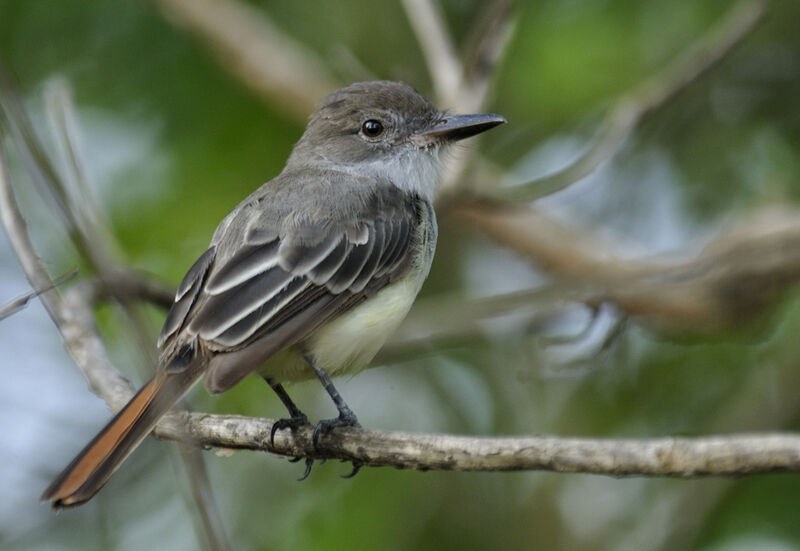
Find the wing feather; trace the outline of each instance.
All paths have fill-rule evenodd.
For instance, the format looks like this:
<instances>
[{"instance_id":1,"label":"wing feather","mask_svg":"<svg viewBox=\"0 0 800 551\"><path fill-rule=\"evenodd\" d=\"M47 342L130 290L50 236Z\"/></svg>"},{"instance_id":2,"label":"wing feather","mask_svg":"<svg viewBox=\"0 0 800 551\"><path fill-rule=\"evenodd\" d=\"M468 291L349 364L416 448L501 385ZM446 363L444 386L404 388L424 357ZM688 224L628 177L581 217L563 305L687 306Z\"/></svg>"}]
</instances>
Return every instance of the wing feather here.
<instances>
[{"instance_id":1,"label":"wing feather","mask_svg":"<svg viewBox=\"0 0 800 551\"><path fill-rule=\"evenodd\" d=\"M208 336L201 334L201 336L224 346L235 346L241 343L251 336L270 319L276 316L299 295L311 285L309 281L297 276L271 298L263 303L257 308L224 330Z\"/></svg>"},{"instance_id":2,"label":"wing feather","mask_svg":"<svg viewBox=\"0 0 800 551\"><path fill-rule=\"evenodd\" d=\"M273 219L250 220L241 227L231 223L220 231L213 242L222 250L230 250L240 243L238 250L229 256L215 255L213 246L197 261L184 280L162 331L161 343L182 331L189 338L198 337L219 354L230 354L231 360L212 363L210 369L224 372L208 374L216 392L230 387L256 367L245 348L265 354L259 361L283 347L301 340L321 324L360 303L406 271L418 247L415 241L421 221L416 198L406 196L392 186L394 191L384 191L368 201L359 202L356 208L367 209L361 216L351 216L338 222L328 219L282 226Z\"/></svg>"},{"instance_id":3,"label":"wing feather","mask_svg":"<svg viewBox=\"0 0 800 551\"><path fill-rule=\"evenodd\" d=\"M188 330L208 340L213 340L218 335L252 312L260 307L282 291L294 277L291 273L286 272L276 265L266 272L253 277L227 292L211 295L194 314L192 320L189 324Z\"/></svg>"},{"instance_id":4,"label":"wing feather","mask_svg":"<svg viewBox=\"0 0 800 551\"><path fill-rule=\"evenodd\" d=\"M383 252L380 262L380 266L387 272L393 271L402 262L403 258L408 252L408 247L411 237L411 220L402 218L393 221L393 238L392 243L386 245Z\"/></svg>"},{"instance_id":5,"label":"wing feather","mask_svg":"<svg viewBox=\"0 0 800 551\"><path fill-rule=\"evenodd\" d=\"M278 251L279 262L281 267L285 270L294 273L304 273L316 266L330 254L342 240L342 236L333 234L329 234L319 243L312 246L305 246L291 239L285 239L281 241Z\"/></svg>"},{"instance_id":6,"label":"wing feather","mask_svg":"<svg viewBox=\"0 0 800 551\"><path fill-rule=\"evenodd\" d=\"M325 286L334 294L338 294L349 289L359 275L369 259L370 255L373 251L374 241L370 238L373 233L373 230L368 230L365 243L353 246L341 265L331 277L325 282Z\"/></svg>"},{"instance_id":7,"label":"wing feather","mask_svg":"<svg viewBox=\"0 0 800 551\"><path fill-rule=\"evenodd\" d=\"M338 244L325 259L315 266L308 270L308 277L317 285L324 285L336 272L342 265L353 246L347 239L341 239Z\"/></svg>"},{"instance_id":8,"label":"wing feather","mask_svg":"<svg viewBox=\"0 0 800 551\"><path fill-rule=\"evenodd\" d=\"M161 347L167 339L178 331L183 324L189 311L200 294L202 283L215 257L215 247L212 246L203 253L187 272L178 288L174 302L167 315L158 340L158 346Z\"/></svg>"},{"instance_id":9,"label":"wing feather","mask_svg":"<svg viewBox=\"0 0 800 551\"><path fill-rule=\"evenodd\" d=\"M280 241L275 240L262 245L246 245L232 257L210 277L205 289L208 294L217 295L229 290L275 266L278 262Z\"/></svg>"},{"instance_id":10,"label":"wing feather","mask_svg":"<svg viewBox=\"0 0 800 551\"><path fill-rule=\"evenodd\" d=\"M369 235L369 239L372 244L372 248L365 262L362 266L356 278L348 287L353 292L361 292L369 282L374 278L377 266L383 254L384 241L385 232L383 223L376 223L372 228Z\"/></svg>"}]
</instances>

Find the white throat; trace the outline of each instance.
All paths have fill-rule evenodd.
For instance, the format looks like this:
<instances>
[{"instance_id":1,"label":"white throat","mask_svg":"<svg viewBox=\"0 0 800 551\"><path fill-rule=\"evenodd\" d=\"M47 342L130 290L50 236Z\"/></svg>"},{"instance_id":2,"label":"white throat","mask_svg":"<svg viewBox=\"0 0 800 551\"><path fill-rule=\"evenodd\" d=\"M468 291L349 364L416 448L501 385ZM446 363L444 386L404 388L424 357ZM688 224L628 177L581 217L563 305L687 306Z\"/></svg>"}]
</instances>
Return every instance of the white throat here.
<instances>
[{"instance_id":1,"label":"white throat","mask_svg":"<svg viewBox=\"0 0 800 551\"><path fill-rule=\"evenodd\" d=\"M407 193L417 195L423 199L432 203L438 181L441 164L437 148L421 150L410 144L395 152L388 158L383 158L379 160L349 164L338 164L335 169L363 177L374 177L378 179L391 181L395 186Z\"/></svg>"}]
</instances>

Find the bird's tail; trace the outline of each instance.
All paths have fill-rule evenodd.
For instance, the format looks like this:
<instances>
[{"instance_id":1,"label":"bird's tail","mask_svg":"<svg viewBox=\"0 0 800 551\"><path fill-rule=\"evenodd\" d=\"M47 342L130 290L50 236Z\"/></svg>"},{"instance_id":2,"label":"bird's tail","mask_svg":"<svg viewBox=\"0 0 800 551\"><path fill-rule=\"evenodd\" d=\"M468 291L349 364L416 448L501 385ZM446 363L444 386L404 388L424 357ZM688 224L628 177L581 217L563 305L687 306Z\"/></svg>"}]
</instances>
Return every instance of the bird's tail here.
<instances>
[{"instance_id":1,"label":"bird's tail","mask_svg":"<svg viewBox=\"0 0 800 551\"><path fill-rule=\"evenodd\" d=\"M158 421L202 375L204 366L196 359L190 365L178 372L161 372L143 386L129 402L73 460L43 493L41 501L50 501L54 509L78 505L87 501L97 493L127 457L150 432Z\"/></svg>"}]
</instances>

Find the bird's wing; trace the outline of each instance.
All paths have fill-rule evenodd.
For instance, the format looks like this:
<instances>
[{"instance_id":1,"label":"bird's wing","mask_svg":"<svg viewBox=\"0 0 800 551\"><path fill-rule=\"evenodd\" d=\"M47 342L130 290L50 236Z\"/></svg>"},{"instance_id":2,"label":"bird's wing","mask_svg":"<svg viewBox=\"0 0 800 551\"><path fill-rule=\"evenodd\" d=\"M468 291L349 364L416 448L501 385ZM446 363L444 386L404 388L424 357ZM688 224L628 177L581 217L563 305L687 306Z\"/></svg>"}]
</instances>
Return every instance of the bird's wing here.
<instances>
[{"instance_id":1,"label":"bird's wing","mask_svg":"<svg viewBox=\"0 0 800 551\"><path fill-rule=\"evenodd\" d=\"M243 242L233 254L222 260L216 245L208 249L190 269L180 286L159 340L161 345L180 333L182 340L197 338L209 349L218 353L235 352L257 343L261 362L278 350L303 339L319 326L361 302L407 271L418 246L415 242L420 216L417 200L397 195L392 205L379 208L375 217L374 205L363 205L373 215L355 217L358 223L332 224L302 224L283 236L270 229L254 225L243 232ZM212 391L227 390L259 365L236 365L225 364L222 372L205 379Z\"/></svg>"}]
</instances>

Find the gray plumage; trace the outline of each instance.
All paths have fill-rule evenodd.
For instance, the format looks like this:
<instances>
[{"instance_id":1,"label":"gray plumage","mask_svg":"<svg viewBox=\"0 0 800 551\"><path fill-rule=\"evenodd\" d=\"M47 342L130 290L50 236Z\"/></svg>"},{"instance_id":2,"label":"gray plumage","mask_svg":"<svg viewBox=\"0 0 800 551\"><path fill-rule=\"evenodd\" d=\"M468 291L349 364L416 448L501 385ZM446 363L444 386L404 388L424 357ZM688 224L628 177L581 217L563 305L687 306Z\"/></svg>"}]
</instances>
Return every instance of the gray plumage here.
<instances>
[{"instance_id":1,"label":"gray plumage","mask_svg":"<svg viewBox=\"0 0 800 551\"><path fill-rule=\"evenodd\" d=\"M431 210L421 217L422 204L432 199L438 166L437 147L421 148L408 137L424 130L442 115L433 105L406 85L382 82L352 85L323 99L281 174L258 189L235 208L220 224L209 247L185 276L158 340L168 357L187 343L198 344L215 355L239 351L257 342L266 355L303 340L318 326L360 303L405 274L413 266L427 273L430 261L414 262L420 252L435 247L436 222ZM238 362L224 362L212 379L228 382L211 390L222 391L259 365L240 366ZM376 140L365 136L361 129L364 120L381 120L385 130ZM279 329L313 311L314 317L294 326L292 336Z\"/></svg>"},{"instance_id":2,"label":"gray plumage","mask_svg":"<svg viewBox=\"0 0 800 551\"><path fill-rule=\"evenodd\" d=\"M364 369L406 315L429 270L438 233L432 203L439 169L438 146L474 135L505 121L497 115L445 115L406 84L378 81L349 85L322 100L280 174L253 192L220 223L208 247L182 280L158 340L161 353L156 374L54 481L42 496L57 508L81 504L93 496L166 411L202 376L210 392L224 392L256 370L270 383L293 417L275 423L272 432L308 422L279 383L317 376L339 410L339 417L317 423L313 439L334 427L359 424L333 385L329 376Z\"/></svg>"},{"instance_id":3,"label":"gray plumage","mask_svg":"<svg viewBox=\"0 0 800 551\"><path fill-rule=\"evenodd\" d=\"M274 324L270 320L288 315L296 304L325 300L330 295L363 293L368 296L403 274L410 265L408 254L417 247L413 239L419 223L415 198L410 198L390 183L363 186L364 194L342 196L337 204L348 208L320 211L319 216L293 223L289 228L281 227L287 216L264 216L273 209L263 207L265 197L269 197L272 204L280 203L282 193L307 178L309 189L320 185L337 186L342 175L308 169L286 172L260 189L238 207L232 220L221 225L209 248L189 271L181 285L160 337L161 344L181 329L188 335L201 337L210 347L237 348L265 335Z\"/></svg>"},{"instance_id":4,"label":"gray plumage","mask_svg":"<svg viewBox=\"0 0 800 551\"><path fill-rule=\"evenodd\" d=\"M387 318L372 335L364 335L380 343L363 343L353 334L353 351L337 354L354 366L329 365L327 370L361 370L405 313L428 272L437 235L435 216L431 207L439 166L438 146L457 133L459 139L498 124L503 118L481 115L466 121L444 115L416 91L404 84L382 81L350 85L323 99L293 151L283 172L250 195L221 222L207 250L184 277L159 339L164 364L187 344L215 357L205 378L210 391L225 391L283 347L299 344L299 354L325 356L305 342L315 330L361 303L414 269L416 279L408 287L409 298L390 297L398 312L380 311ZM311 377L312 371L292 368L267 371L271 379ZM366 135L365 121L379 121L382 130L377 136Z\"/></svg>"}]
</instances>

